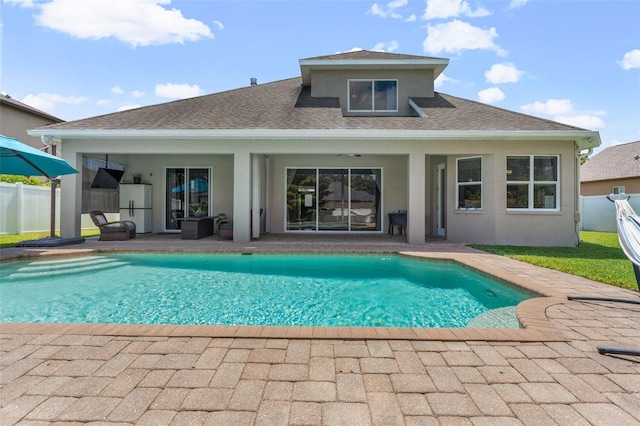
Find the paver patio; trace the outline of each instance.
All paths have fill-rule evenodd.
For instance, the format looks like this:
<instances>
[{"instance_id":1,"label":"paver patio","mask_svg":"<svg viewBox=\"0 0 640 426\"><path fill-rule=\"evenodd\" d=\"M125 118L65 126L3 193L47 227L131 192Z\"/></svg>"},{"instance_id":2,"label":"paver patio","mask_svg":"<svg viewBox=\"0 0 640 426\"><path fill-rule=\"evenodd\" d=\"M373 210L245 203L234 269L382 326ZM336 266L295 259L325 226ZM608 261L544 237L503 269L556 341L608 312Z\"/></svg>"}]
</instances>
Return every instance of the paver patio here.
<instances>
[{"instance_id":1,"label":"paver patio","mask_svg":"<svg viewBox=\"0 0 640 426\"><path fill-rule=\"evenodd\" d=\"M98 250L154 250L161 240L168 250L192 250L273 252L326 251L353 252L365 251L408 252L420 256L453 259L538 291L547 296L519 305L517 315L526 328L519 330L452 330L323 328L77 325L61 324L0 324L0 424L177 424L248 425L308 424L323 425L544 425L640 425L640 358L599 355L596 346L612 346L640 350L640 306L616 303L567 301L566 294L582 294L637 298L637 293L450 244L435 241L419 247L407 245L401 238L310 238L268 237L244 246L210 239L184 242L174 236L153 235L126 242L88 242L53 250L33 249L1 249L1 259Z\"/></svg>"}]
</instances>

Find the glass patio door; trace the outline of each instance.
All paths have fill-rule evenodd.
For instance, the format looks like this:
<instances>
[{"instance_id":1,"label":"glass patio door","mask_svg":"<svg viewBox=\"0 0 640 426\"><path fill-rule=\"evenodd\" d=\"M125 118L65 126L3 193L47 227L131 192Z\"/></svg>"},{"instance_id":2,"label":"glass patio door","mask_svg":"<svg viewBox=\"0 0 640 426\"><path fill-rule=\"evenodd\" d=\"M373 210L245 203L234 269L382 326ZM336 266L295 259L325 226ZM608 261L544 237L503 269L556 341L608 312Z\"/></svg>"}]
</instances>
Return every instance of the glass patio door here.
<instances>
[{"instance_id":1,"label":"glass patio door","mask_svg":"<svg viewBox=\"0 0 640 426\"><path fill-rule=\"evenodd\" d=\"M316 169L289 169L287 172L287 192L286 203L287 219L286 230L316 230Z\"/></svg>"},{"instance_id":2,"label":"glass patio door","mask_svg":"<svg viewBox=\"0 0 640 426\"><path fill-rule=\"evenodd\" d=\"M345 231L349 229L349 218L350 214L349 203L349 179L348 170L344 169L319 169L318 199L319 211L318 226L318 230L324 230Z\"/></svg>"},{"instance_id":3,"label":"glass patio door","mask_svg":"<svg viewBox=\"0 0 640 426\"><path fill-rule=\"evenodd\" d=\"M181 229L181 222L179 219L192 216L209 216L211 211L210 204L210 186L211 168L167 168L165 171L165 221L164 226L165 230L177 230Z\"/></svg>"},{"instance_id":4,"label":"glass patio door","mask_svg":"<svg viewBox=\"0 0 640 426\"><path fill-rule=\"evenodd\" d=\"M322 169L309 168L307 169L287 169L286 224L286 231L298 231L302 230L315 231L382 231L382 222L379 210L381 199L381 169L371 169L326 168Z\"/></svg>"}]
</instances>

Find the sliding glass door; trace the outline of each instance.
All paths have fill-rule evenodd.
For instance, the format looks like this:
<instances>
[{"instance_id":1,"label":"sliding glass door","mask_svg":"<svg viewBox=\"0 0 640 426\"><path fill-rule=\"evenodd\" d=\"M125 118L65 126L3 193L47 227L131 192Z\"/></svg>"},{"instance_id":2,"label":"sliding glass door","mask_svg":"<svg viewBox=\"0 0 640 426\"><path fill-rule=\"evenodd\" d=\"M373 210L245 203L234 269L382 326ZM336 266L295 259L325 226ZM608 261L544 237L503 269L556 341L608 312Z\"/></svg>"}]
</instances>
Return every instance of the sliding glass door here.
<instances>
[{"instance_id":1,"label":"sliding glass door","mask_svg":"<svg viewBox=\"0 0 640 426\"><path fill-rule=\"evenodd\" d=\"M286 170L287 182L286 231L306 230L311 231L381 231L382 227L380 211L381 199L381 169L331 168L312 168L296 169L290 168Z\"/></svg>"},{"instance_id":2,"label":"sliding glass door","mask_svg":"<svg viewBox=\"0 0 640 426\"><path fill-rule=\"evenodd\" d=\"M318 202L319 207L318 230L323 231L348 231L350 211L349 206L349 177L347 169L319 169Z\"/></svg>"},{"instance_id":3,"label":"sliding glass door","mask_svg":"<svg viewBox=\"0 0 640 426\"><path fill-rule=\"evenodd\" d=\"M211 168L167 168L165 171L165 230L177 230L181 229L181 218L192 216L210 216L210 186Z\"/></svg>"}]
</instances>

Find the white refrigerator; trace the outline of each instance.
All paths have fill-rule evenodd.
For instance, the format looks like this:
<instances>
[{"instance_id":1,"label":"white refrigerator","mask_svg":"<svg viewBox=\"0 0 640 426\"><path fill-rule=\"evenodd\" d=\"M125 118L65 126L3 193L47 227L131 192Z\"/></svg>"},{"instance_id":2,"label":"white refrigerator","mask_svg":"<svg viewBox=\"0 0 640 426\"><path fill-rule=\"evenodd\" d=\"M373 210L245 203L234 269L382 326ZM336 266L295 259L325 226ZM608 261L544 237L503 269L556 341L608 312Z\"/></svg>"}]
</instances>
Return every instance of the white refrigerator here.
<instances>
[{"instance_id":1,"label":"white refrigerator","mask_svg":"<svg viewBox=\"0 0 640 426\"><path fill-rule=\"evenodd\" d=\"M147 184L120 184L120 220L124 220L133 221L136 225L136 233L150 233L152 229L151 227L152 211L152 186Z\"/></svg>"}]
</instances>

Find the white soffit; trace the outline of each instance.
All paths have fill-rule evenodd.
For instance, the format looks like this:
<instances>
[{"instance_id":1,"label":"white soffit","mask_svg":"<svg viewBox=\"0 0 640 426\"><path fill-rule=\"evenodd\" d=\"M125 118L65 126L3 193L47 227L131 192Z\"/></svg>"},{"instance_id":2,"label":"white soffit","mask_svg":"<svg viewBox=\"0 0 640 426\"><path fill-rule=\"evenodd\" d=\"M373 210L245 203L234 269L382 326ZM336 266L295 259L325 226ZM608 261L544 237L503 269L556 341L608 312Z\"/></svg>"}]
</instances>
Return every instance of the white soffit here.
<instances>
[{"instance_id":1,"label":"white soffit","mask_svg":"<svg viewBox=\"0 0 640 426\"><path fill-rule=\"evenodd\" d=\"M123 139L154 140L163 139L188 140L224 140L351 140L398 140L417 141L460 140L481 142L488 141L508 140L528 142L546 140L573 140L581 150L600 146L601 141L598 132L588 131L508 131L440 130L397 130L387 129L383 130L375 129L277 129L167 130L49 130L43 129L27 131L30 136L50 136L56 139Z\"/></svg>"}]
</instances>

